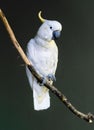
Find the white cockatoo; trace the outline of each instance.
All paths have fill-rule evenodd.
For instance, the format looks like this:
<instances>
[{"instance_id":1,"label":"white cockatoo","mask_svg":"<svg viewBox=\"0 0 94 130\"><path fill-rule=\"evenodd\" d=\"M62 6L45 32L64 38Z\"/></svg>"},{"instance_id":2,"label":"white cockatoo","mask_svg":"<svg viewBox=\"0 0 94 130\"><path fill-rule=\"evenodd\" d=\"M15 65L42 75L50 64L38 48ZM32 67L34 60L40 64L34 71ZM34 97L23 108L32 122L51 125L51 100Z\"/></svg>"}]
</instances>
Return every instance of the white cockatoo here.
<instances>
[{"instance_id":1,"label":"white cockatoo","mask_svg":"<svg viewBox=\"0 0 94 130\"><path fill-rule=\"evenodd\" d=\"M29 82L31 87L33 91L34 107L34 109L38 111L38 110L42 110L46 109L50 107L50 100L49 91L44 85L45 80L48 79L51 84L52 84L55 79L55 74L57 66L58 58L58 50L57 46L55 42L55 39L59 38L62 29L62 25L57 21L51 20L47 20L41 17L41 10L38 15L40 20L41 20L43 24L39 28L35 37L31 39L27 45L27 56L31 63L34 67L38 74L40 74L43 78L43 82L41 85L31 73L27 67L26 66L26 71Z\"/></svg>"}]
</instances>

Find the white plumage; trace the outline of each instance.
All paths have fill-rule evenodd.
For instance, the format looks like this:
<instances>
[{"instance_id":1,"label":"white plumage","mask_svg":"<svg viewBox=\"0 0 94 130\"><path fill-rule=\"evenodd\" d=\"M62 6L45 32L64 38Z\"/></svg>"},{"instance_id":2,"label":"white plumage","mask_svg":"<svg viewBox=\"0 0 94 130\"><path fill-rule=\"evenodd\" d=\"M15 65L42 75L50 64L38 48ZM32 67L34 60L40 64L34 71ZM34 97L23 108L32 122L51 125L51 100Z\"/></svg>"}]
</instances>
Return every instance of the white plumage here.
<instances>
[{"instance_id":1,"label":"white plumage","mask_svg":"<svg viewBox=\"0 0 94 130\"><path fill-rule=\"evenodd\" d=\"M56 21L46 20L45 21L40 27L36 35L33 39L31 39L27 45L27 55L28 59L29 59L36 70L44 79L48 77L49 75L53 77L54 75L55 77L55 72L57 67L58 57L58 50L56 44L54 40L54 38L58 37L57 33L54 34L55 31L59 31L59 33L62 29L62 27L60 23ZM50 100L49 91L45 86L41 86L39 82L36 79L31 73L27 67L26 66L26 71L29 82L31 87L33 91L34 107L35 110L41 110L46 109L50 107ZM53 83L52 79L51 82L52 83Z\"/></svg>"}]
</instances>

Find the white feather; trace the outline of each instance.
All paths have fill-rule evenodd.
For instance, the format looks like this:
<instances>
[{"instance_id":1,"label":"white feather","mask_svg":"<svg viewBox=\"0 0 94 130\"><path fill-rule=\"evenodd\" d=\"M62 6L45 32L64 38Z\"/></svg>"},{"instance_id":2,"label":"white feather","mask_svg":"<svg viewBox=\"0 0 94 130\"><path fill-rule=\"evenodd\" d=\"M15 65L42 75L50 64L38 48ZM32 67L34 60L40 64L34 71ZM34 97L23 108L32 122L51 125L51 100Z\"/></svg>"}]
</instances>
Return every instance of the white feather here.
<instances>
[{"instance_id":1,"label":"white feather","mask_svg":"<svg viewBox=\"0 0 94 130\"><path fill-rule=\"evenodd\" d=\"M49 91L46 87L42 86L39 85L39 82L38 84L36 80L27 67L26 68L26 72L29 80L30 86L31 86L33 91L34 105L34 109L38 111L39 110L41 110L46 109L50 107L50 100Z\"/></svg>"},{"instance_id":2,"label":"white feather","mask_svg":"<svg viewBox=\"0 0 94 130\"><path fill-rule=\"evenodd\" d=\"M39 74L44 77L46 77L50 74L51 74L55 75L56 67L57 69L58 55L58 50L54 40L52 40L52 33L53 33L49 26L49 24L53 24L56 30L60 29L61 32L61 27L60 23L59 23L55 21L51 21L53 22L44 23L39 29L37 33L37 34L34 39L31 39L27 46L27 56L28 58L31 62L38 74ZM34 109L37 110L41 110L46 109L50 107L50 101L49 90L44 86L40 86L40 85L31 73L27 67L26 66L26 71L29 82L31 87L33 91L34 105Z\"/></svg>"}]
</instances>

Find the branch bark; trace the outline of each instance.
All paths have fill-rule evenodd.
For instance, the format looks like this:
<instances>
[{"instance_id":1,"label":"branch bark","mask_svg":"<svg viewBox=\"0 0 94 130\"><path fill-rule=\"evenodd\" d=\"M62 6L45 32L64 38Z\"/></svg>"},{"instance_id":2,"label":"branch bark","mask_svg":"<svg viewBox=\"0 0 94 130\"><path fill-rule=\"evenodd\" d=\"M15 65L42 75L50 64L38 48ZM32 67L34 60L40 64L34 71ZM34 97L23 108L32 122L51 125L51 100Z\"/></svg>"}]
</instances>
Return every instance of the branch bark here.
<instances>
[{"instance_id":1,"label":"branch bark","mask_svg":"<svg viewBox=\"0 0 94 130\"><path fill-rule=\"evenodd\" d=\"M12 42L22 58L24 62L31 72L36 78L39 82L42 82L42 78L39 74L38 75L36 71L29 60L28 59L21 47L16 38L13 31L12 30L12 29L9 24L2 10L0 8L0 18L2 21L9 35ZM90 113L86 114L83 113L79 111L72 105L70 101L68 101L68 100L64 94L59 91L56 87L50 84L49 83L47 80L45 84L44 84L47 88L51 90L51 92L55 94L65 105L70 111L80 118L85 120L86 121L90 123L92 123L94 119L94 115Z\"/></svg>"}]
</instances>

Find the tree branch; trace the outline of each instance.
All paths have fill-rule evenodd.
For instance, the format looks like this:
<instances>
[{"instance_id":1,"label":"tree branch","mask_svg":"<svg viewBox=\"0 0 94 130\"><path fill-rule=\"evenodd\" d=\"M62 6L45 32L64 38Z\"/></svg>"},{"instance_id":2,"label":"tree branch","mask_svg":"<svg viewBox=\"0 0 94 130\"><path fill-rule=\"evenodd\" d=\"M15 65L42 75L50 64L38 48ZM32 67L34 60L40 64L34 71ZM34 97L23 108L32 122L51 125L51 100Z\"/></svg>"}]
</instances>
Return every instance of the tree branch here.
<instances>
[{"instance_id":1,"label":"tree branch","mask_svg":"<svg viewBox=\"0 0 94 130\"><path fill-rule=\"evenodd\" d=\"M7 20L4 14L0 8L0 17L9 35L12 42L22 58L24 62L31 72L36 78L39 82L42 82L42 77L38 74L37 73L33 66L32 65L32 64L28 59L21 47L16 38ZM45 81L47 82L44 84L47 88L51 90L51 92L53 92L65 105L70 111L80 118L85 120L86 121L90 123L92 123L94 119L94 115L90 113L86 114L83 113L77 110L68 100L64 94L63 94L54 86L49 83L49 81Z\"/></svg>"}]
</instances>

